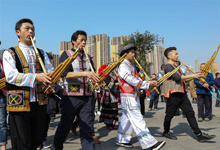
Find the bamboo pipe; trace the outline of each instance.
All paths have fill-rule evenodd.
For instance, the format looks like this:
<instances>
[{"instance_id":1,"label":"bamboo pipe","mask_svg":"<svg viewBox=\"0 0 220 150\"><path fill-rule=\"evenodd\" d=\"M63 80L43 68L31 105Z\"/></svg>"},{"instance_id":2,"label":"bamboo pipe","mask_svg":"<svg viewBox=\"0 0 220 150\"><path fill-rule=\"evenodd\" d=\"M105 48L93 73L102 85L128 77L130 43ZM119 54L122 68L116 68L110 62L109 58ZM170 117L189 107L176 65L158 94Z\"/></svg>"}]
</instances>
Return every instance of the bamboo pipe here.
<instances>
[{"instance_id":1,"label":"bamboo pipe","mask_svg":"<svg viewBox=\"0 0 220 150\"><path fill-rule=\"evenodd\" d=\"M83 48L84 52L88 61L90 68L92 72L95 72L90 60L86 51L84 47ZM100 85L99 87L98 83L96 83L95 86L97 86L100 92Z\"/></svg>"},{"instance_id":2,"label":"bamboo pipe","mask_svg":"<svg viewBox=\"0 0 220 150\"><path fill-rule=\"evenodd\" d=\"M151 81L151 80L147 74L142 67L135 58L134 59L136 63L139 67L142 71L143 70L144 75L146 76L149 81ZM155 87L152 89L156 90L157 93L160 94L157 88Z\"/></svg>"},{"instance_id":3,"label":"bamboo pipe","mask_svg":"<svg viewBox=\"0 0 220 150\"><path fill-rule=\"evenodd\" d=\"M33 47L35 51L36 54L41 66L44 73L47 73L46 69L43 62L37 49L34 41L32 37L30 36L31 41L33 45Z\"/></svg>"}]
</instances>

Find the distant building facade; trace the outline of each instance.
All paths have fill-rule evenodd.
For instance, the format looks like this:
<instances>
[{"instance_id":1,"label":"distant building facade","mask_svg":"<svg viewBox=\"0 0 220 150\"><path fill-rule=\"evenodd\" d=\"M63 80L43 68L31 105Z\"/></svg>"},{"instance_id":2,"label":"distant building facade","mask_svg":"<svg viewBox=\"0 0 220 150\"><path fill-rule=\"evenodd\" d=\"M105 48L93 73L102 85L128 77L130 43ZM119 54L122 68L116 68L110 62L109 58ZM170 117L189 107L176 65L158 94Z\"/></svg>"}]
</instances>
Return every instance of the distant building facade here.
<instances>
[{"instance_id":1,"label":"distant building facade","mask_svg":"<svg viewBox=\"0 0 220 150\"><path fill-rule=\"evenodd\" d=\"M67 50L73 48L72 42L71 42L64 41L60 42L60 56L62 54L64 50Z\"/></svg>"},{"instance_id":2,"label":"distant building facade","mask_svg":"<svg viewBox=\"0 0 220 150\"><path fill-rule=\"evenodd\" d=\"M92 35L87 37L86 51L87 51L92 58L96 69L97 71L101 65L110 63L111 59L110 61L110 37L106 34L98 34L96 35Z\"/></svg>"},{"instance_id":3,"label":"distant building facade","mask_svg":"<svg viewBox=\"0 0 220 150\"><path fill-rule=\"evenodd\" d=\"M152 62L153 64L151 66L147 67L146 71L147 71L149 76L150 76L154 73L156 73L156 74L161 70L161 66L163 63L163 51L161 46L159 45L155 45L153 46L154 50L153 50L149 53L146 55L146 58L147 62ZM167 61L166 59L165 61Z\"/></svg>"},{"instance_id":4,"label":"distant building facade","mask_svg":"<svg viewBox=\"0 0 220 150\"><path fill-rule=\"evenodd\" d=\"M120 36L118 37L113 37L111 40L111 62L115 62L118 61L119 56L118 54L120 47L121 49L121 44L123 44L124 39L129 39L129 36Z\"/></svg>"}]
</instances>

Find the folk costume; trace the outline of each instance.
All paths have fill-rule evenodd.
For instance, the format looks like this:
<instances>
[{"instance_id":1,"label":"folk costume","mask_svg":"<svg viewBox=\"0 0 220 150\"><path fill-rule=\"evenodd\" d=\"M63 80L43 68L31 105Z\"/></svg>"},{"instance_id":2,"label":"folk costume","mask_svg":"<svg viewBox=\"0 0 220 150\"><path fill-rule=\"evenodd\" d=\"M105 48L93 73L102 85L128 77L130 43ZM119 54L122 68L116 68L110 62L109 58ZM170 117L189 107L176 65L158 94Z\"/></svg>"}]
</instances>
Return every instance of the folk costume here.
<instances>
[{"instance_id":1,"label":"folk costume","mask_svg":"<svg viewBox=\"0 0 220 150\"><path fill-rule=\"evenodd\" d=\"M119 94L118 90L119 90L117 85L114 84L117 83L117 80L113 80L117 77L112 73L105 79L105 87L103 87L102 94L101 103L102 107L101 114L98 121L99 123L104 122L106 125L110 130L114 129L118 129L118 98Z\"/></svg>"},{"instance_id":2,"label":"folk costume","mask_svg":"<svg viewBox=\"0 0 220 150\"><path fill-rule=\"evenodd\" d=\"M77 116L79 122L80 130L81 145L83 150L95 150L95 145L93 137L94 112L93 98L89 86L89 78L85 77L81 77L76 79L65 79L65 76L70 72L77 72L90 71L89 63L85 56L84 52L81 54L79 54L69 67L63 74L63 85L64 85L62 101L63 101L62 112L61 120L59 124L54 138L54 142L51 149L55 150L59 150L63 149L63 144L71 128L73 122L76 116ZM63 52L60 58L60 63L64 61L74 53L76 49L71 49ZM91 64L94 68L93 62L89 56Z\"/></svg>"},{"instance_id":3,"label":"folk costume","mask_svg":"<svg viewBox=\"0 0 220 150\"><path fill-rule=\"evenodd\" d=\"M116 144L122 146L122 144L129 144L130 141L132 136L132 132L133 128L141 145L142 149L146 149L153 146L157 143L157 141L150 133L150 132L146 126L146 124L140 111L140 103L139 99L140 93L139 94L140 89L148 89L149 87L149 81L143 81L138 75L135 68L129 61L125 59L120 65L118 71L118 77L119 82L120 96L121 104L123 111L117 134ZM122 48L119 52L120 55L132 49L136 50L136 46L133 44L129 44Z\"/></svg>"},{"instance_id":4,"label":"folk costume","mask_svg":"<svg viewBox=\"0 0 220 150\"><path fill-rule=\"evenodd\" d=\"M165 136L167 135L171 135L170 130L170 126L172 118L175 116L176 111L178 107L180 107L185 115L193 131L196 135L199 135L201 132L198 126L198 124L195 117L195 114L192 107L187 95L187 90L186 86L185 81L181 80L181 75L183 75L182 71L180 68L177 72L172 75L169 79L164 82L162 88L161 95L166 97L167 98L166 109L166 113L164 121L164 131L163 135ZM174 70L176 67L175 65L168 63L165 65L164 72L165 74Z\"/></svg>"},{"instance_id":5,"label":"folk costume","mask_svg":"<svg viewBox=\"0 0 220 150\"><path fill-rule=\"evenodd\" d=\"M5 50L3 54L3 60L7 91L7 111L9 111L9 121L11 134L12 150L35 150L42 141L43 137L45 121L46 113L46 104L48 103L47 99L44 95L42 89L42 84L35 81L36 73L42 72L42 70L38 59L35 54L35 52L32 45L28 46L21 43L19 45ZM39 50L40 56L44 63L49 60L48 56L43 54L45 53L41 50ZM45 65L47 70L52 69L46 65Z\"/></svg>"}]
</instances>

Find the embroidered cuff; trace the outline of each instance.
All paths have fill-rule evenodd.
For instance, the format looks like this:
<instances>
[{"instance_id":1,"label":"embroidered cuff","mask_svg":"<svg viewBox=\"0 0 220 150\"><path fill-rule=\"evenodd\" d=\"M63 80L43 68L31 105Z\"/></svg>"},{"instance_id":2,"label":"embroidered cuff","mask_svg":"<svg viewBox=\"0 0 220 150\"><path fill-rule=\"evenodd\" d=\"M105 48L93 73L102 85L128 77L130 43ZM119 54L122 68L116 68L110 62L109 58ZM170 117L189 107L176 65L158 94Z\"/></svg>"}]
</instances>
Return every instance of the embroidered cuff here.
<instances>
[{"instance_id":1,"label":"embroidered cuff","mask_svg":"<svg viewBox=\"0 0 220 150\"><path fill-rule=\"evenodd\" d=\"M139 82L136 87L139 89L140 89L140 88L143 83L143 81L139 81Z\"/></svg>"},{"instance_id":2,"label":"embroidered cuff","mask_svg":"<svg viewBox=\"0 0 220 150\"><path fill-rule=\"evenodd\" d=\"M141 85L140 89L149 89L150 82L148 81L143 81L142 85Z\"/></svg>"},{"instance_id":3,"label":"embroidered cuff","mask_svg":"<svg viewBox=\"0 0 220 150\"><path fill-rule=\"evenodd\" d=\"M34 88L34 83L36 76L36 74L30 73L29 73L27 77L27 79L25 83L25 86L29 87Z\"/></svg>"},{"instance_id":4,"label":"embroidered cuff","mask_svg":"<svg viewBox=\"0 0 220 150\"><path fill-rule=\"evenodd\" d=\"M17 86L20 86L22 81L23 76L24 78L24 73L18 73L17 78L16 76L15 83L13 83Z\"/></svg>"}]
</instances>

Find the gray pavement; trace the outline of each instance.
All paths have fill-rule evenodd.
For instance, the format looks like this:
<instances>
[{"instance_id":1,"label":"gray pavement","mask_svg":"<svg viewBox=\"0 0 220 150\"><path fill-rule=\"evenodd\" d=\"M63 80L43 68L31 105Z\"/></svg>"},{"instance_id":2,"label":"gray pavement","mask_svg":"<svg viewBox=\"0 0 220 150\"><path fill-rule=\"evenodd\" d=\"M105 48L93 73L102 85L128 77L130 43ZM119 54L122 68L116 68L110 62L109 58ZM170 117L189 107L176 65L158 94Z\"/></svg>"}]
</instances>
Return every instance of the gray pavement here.
<instances>
[{"instance_id":1,"label":"gray pavement","mask_svg":"<svg viewBox=\"0 0 220 150\"><path fill-rule=\"evenodd\" d=\"M213 119L208 122L203 121L198 123L201 130L207 133L216 135L216 138L208 142L204 143L199 143L196 137L193 133L188 123L186 118L182 118L182 115L176 117L172 120L171 127L171 131L177 136L178 140L170 140L162 137L163 127L163 123L165 112L165 103L158 102L159 107L158 111L148 111L149 101L145 101L146 112L144 116L145 121L147 126L154 137L158 140L166 140L166 145L161 149L166 150L215 150L220 149L220 107L215 107L215 100L213 97ZM139 143L133 131L133 137L131 143L135 146L132 148L125 148L116 146L115 142L116 138L117 130L109 130L105 127L104 123L98 123L98 114L95 119L95 135L100 139L101 143L96 145L96 150L140 150L141 148ZM75 136L70 132L64 144L64 150L78 150L82 149L81 147L80 138L77 136ZM48 143L52 143L55 132L60 119L60 115L57 115L55 122L51 123L51 126L55 127L55 130L49 130L48 135ZM192 104L197 118L197 104ZM9 150L11 150L10 136L9 138L7 148ZM119 111L119 115L121 116L121 111Z\"/></svg>"}]
</instances>

